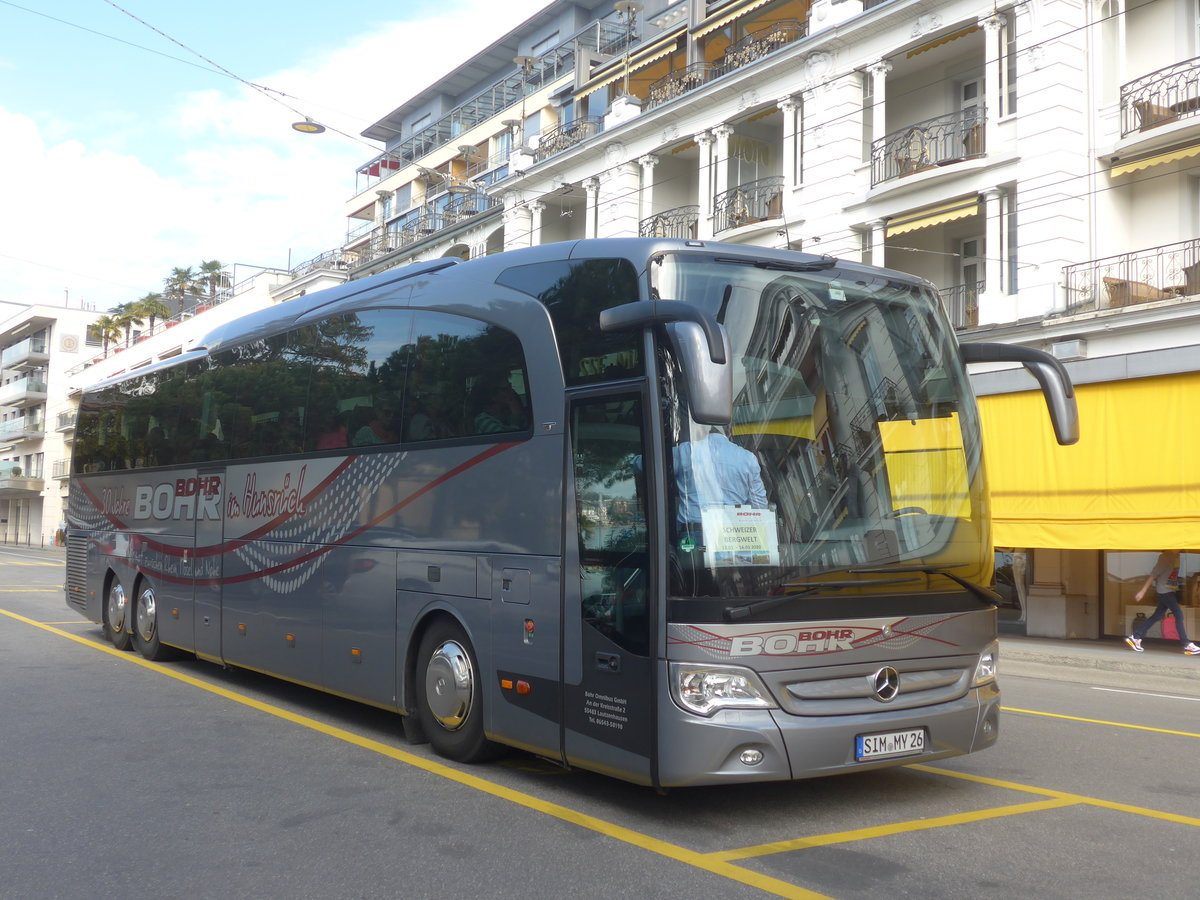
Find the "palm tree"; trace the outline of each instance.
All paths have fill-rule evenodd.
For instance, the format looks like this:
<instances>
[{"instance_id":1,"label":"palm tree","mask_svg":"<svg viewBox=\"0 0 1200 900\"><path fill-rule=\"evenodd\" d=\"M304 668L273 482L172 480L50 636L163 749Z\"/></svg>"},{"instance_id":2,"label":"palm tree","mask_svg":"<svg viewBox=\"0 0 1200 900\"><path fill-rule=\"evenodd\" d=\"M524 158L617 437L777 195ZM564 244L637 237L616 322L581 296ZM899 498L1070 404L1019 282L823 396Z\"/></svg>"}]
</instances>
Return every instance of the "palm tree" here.
<instances>
[{"instance_id":1,"label":"palm tree","mask_svg":"<svg viewBox=\"0 0 1200 900\"><path fill-rule=\"evenodd\" d=\"M200 262L199 269L199 274L196 280L199 286L206 289L210 305L215 305L217 292L230 286L230 280L228 275L224 270L223 264L217 260L209 260Z\"/></svg>"},{"instance_id":2,"label":"palm tree","mask_svg":"<svg viewBox=\"0 0 1200 900\"><path fill-rule=\"evenodd\" d=\"M177 308L173 311L182 311L185 298L201 296L202 289L195 272L189 267L184 268L175 267L164 281L164 295L167 300L173 302Z\"/></svg>"},{"instance_id":3,"label":"palm tree","mask_svg":"<svg viewBox=\"0 0 1200 900\"><path fill-rule=\"evenodd\" d=\"M147 319L149 324L149 333L153 334L157 318L166 318L171 315L171 308L163 299L162 294L151 292L134 302L133 307L139 316Z\"/></svg>"},{"instance_id":4,"label":"palm tree","mask_svg":"<svg viewBox=\"0 0 1200 900\"><path fill-rule=\"evenodd\" d=\"M142 318L138 311L136 302L126 302L111 309L112 318L119 330L123 330L125 347L128 347L131 341L131 332L134 325L142 324Z\"/></svg>"},{"instance_id":5,"label":"palm tree","mask_svg":"<svg viewBox=\"0 0 1200 900\"><path fill-rule=\"evenodd\" d=\"M101 315L88 328L102 341L103 354L107 356L109 343L120 338L122 331L122 325L111 315Z\"/></svg>"}]
</instances>

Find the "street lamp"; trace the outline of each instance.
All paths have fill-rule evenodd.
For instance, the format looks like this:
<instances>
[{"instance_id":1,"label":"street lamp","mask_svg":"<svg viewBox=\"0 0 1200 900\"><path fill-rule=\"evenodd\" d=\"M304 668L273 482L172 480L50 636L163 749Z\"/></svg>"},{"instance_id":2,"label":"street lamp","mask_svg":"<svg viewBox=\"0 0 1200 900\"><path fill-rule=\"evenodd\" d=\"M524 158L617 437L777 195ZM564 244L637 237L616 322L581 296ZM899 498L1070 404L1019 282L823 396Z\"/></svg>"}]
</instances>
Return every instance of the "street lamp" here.
<instances>
[{"instance_id":1,"label":"street lamp","mask_svg":"<svg viewBox=\"0 0 1200 900\"><path fill-rule=\"evenodd\" d=\"M317 134L325 132L326 128L322 125L314 121L309 117L306 116L303 122L295 122L291 124L292 129L302 133L311 134Z\"/></svg>"}]
</instances>

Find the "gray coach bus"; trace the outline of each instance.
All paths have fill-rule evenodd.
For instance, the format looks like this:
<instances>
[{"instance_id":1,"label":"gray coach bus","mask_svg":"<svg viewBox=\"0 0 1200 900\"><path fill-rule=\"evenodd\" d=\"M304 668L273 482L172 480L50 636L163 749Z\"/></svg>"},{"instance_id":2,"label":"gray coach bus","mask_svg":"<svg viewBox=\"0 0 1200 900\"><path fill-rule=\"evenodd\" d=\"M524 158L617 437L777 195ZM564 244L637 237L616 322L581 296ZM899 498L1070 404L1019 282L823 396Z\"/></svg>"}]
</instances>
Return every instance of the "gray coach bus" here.
<instances>
[{"instance_id":1,"label":"gray coach bus","mask_svg":"<svg viewBox=\"0 0 1200 900\"><path fill-rule=\"evenodd\" d=\"M78 417L71 476L66 599L118 646L157 661L180 653L272 675L400 713L406 737L458 762L483 759L505 744L575 767L657 787L810 777L971 753L998 739L996 612L980 426L964 363L1016 359L1040 380L1061 442L1077 431L1072 386L1051 356L1013 346L959 345L930 285L899 273L804 254L695 241L616 238L539 246L465 262L443 258L351 282L220 325L189 352L86 390Z\"/></svg>"}]
</instances>

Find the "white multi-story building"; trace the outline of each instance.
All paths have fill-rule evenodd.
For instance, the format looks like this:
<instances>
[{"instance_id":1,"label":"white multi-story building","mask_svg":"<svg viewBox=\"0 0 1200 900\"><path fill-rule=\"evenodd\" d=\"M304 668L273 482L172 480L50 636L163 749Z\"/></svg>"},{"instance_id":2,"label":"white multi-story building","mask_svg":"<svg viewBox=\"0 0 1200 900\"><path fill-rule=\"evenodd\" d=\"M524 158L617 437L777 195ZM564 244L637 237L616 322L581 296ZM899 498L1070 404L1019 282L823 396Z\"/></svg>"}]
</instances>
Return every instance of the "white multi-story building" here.
<instances>
[{"instance_id":1,"label":"white multi-story building","mask_svg":"<svg viewBox=\"0 0 1200 900\"><path fill-rule=\"evenodd\" d=\"M1200 376L1200 13L1196 0L1039 0L1028 2L897 0L557 0L364 131L386 148L358 169L346 243L317 267L328 278L356 277L433 256L470 257L527 245L595 236L657 235L751 243L854 259L922 275L937 285L961 340L1013 341L1050 350L1066 363L1078 386L1085 438L1074 448L1054 449L1046 429L1018 434L1008 427L1014 407L1032 403L1032 380L1021 371L983 371L974 376L985 414L997 542L1009 548L1021 620L1032 634L1089 636L1125 634L1138 611L1131 599L1159 547L1200 547L1200 483L1190 449ZM1183 557L1190 593L1200 594L1200 554Z\"/></svg>"}]
</instances>

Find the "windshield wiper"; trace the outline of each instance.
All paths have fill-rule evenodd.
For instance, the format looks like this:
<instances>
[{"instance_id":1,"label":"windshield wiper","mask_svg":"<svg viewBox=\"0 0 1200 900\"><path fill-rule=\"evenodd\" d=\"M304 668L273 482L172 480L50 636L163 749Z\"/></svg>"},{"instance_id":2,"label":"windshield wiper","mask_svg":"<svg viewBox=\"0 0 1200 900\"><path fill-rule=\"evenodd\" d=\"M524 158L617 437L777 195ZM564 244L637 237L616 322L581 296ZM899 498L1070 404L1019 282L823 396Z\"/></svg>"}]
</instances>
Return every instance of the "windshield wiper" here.
<instances>
[{"instance_id":1,"label":"windshield wiper","mask_svg":"<svg viewBox=\"0 0 1200 900\"><path fill-rule=\"evenodd\" d=\"M755 260L735 258L717 257L714 262L720 263L752 266L761 269L783 271L808 272L822 271L835 267L838 263L838 259L828 256L824 256L817 260L809 263L792 263L770 260Z\"/></svg>"},{"instance_id":2,"label":"windshield wiper","mask_svg":"<svg viewBox=\"0 0 1200 900\"><path fill-rule=\"evenodd\" d=\"M909 572L916 572L932 575L940 575L959 585L982 601L993 606L1002 600L998 595L986 588L952 573L948 569L966 567L966 563L937 566L921 564L847 569L846 571L857 574L897 574Z\"/></svg>"},{"instance_id":3,"label":"windshield wiper","mask_svg":"<svg viewBox=\"0 0 1200 900\"><path fill-rule=\"evenodd\" d=\"M813 582L809 581L785 583L784 588L801 588L799 592L770 597L737 606L726 607L724 611L725 620L731 621L747 618L758 612L768 610L824 588L831 589L910 583L920 580L913 578L897 578L899 579L829 581ZM859 570L845 570L853 573Z\"/></svg>"}]
</instances>

